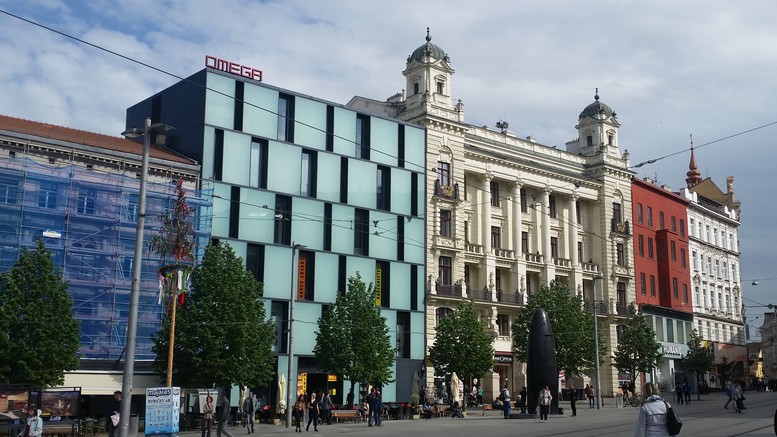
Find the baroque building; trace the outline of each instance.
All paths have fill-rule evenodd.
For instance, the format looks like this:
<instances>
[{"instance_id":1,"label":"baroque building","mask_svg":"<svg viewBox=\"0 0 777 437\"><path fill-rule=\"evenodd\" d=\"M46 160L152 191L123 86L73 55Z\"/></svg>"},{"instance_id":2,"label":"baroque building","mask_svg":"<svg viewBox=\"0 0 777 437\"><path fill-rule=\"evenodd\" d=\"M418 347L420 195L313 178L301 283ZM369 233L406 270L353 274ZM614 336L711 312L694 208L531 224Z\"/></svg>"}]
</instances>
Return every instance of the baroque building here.
<instances>
[{"instance_id":1,"label":"baroque building","mask_svg":"<svg viewBox=\"0 0 777 437\"><path fill-rule=\"evenodd\" d=\"M492 373L481 378L485 399L494 399L505 382L514 393L525 385L525 365L513 358L511 327L516 312L541 285L560 280L585 300L590 311L597 305L600 326L607 343L602 346L601 386L603 396L612 395L619 379L611 366L610 352L616 347L616 328L628 315L628 307L635 299L630 212L632 207L628 153L620 149L618 115L595 94L594 101L580 112L575 126L577 138L566 143L566 150L538 143L533 137L520 138L501 120L494 129L466 123L463 102L454 98L452 61L446 52L432 42L427 29L426 41L407 57L404 73L406 89L384 101L356 96L347 104L350 108L395 117L426 128L426 223L426 347L433 345L437 322L455 309L463 299L472 299L486 330L494 336L495 365ZM425 373L427 386L442 386L428 362Z\"/></svg>"},{"instance_id":2,"label":"baroque building","mask_svg":"<svg viewBox=\"0 0 777 437\"><path fill-rule=\"evenodd\" d=\"M693 307L695 328L707 345L714 351L716 364L730 364L730 375L720 375L715 365L704 378L710 387L723 387L722 378L743 378L747 373L747 355L744 325L744 306L742 295L738 231L740 224L740 202L734 198L733 176L727 178L724 192L709 178L702 179L697 167L693 148L691 148L691 156L686 180L687 186L679 192L688 202L688 226L691 285L693 289Z\"/></svg>"}]
</instances>

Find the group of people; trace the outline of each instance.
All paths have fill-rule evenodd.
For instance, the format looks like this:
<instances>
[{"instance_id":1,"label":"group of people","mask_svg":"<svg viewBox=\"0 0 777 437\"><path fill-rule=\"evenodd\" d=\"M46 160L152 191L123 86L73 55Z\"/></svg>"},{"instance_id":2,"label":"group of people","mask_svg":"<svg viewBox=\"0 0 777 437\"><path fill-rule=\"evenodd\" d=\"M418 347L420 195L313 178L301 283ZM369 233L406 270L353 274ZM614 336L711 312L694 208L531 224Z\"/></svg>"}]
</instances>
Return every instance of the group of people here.
<instances>
[{"instance_id":1,"label":"group of people","mask_svg":"<svg viewBox=\"0 0 777 437\"><path fill-rule=\"evenodd\" d=\"M678 382L675 387L676 401L679 404L683 404L685 403L690 405L691 401L691 387L686 380L682 384Z\"/></svg>"},{"instance_id":2,"label":"group of people","mask_svg":"<svg viewBox=\"0 0 777 437\"><path fill-rule=\"evenodd\" d=\"M321 392L317 396L315 392L311 393L309 399L303 394L299 395L293 407L292 414L292 418L296 432L301 432L302 425L305 421L305 417L307 414L307 420L306 431L308 431L312 422L315 433L318 429L319 417L322 423L331 424L331 410L335 408L329 393L329 391Z\"/></svg>"},{"instance_id":3,"label":"group of people","mask_svg":"<svg viewBox=\"0 0 777 437\"><path fill-rule=\"evenodd\" d=\"M540 422L547 422L551 404L553 398L548 386L541 387L538 397L537 406L538 404L538 413L540 418ZM503 412L505 420L511 417L512 410L509 386L505 384L499 395L499 400L503 405ZM526 414L527 402L526 403L527 392L527 388L524 386L520 392L518 405L522 414ZM573 403L573 412L575 408Z\"/></svg>"},{"instance_id":4,"label":"group of people","mask_svg":"<svg viewBox=\"0 0 777 437\"><path fill-rule=\"evenodd\" d=\"M726 393L729 397L725 405L724 403L724 408L728 409L728 405L734 400L735 413L742 413L742 410L746 409L743 402L745 399L743 392L743 381L733 382L733 381L728 384L726 389Z\"/></svg>"}]
</instances>

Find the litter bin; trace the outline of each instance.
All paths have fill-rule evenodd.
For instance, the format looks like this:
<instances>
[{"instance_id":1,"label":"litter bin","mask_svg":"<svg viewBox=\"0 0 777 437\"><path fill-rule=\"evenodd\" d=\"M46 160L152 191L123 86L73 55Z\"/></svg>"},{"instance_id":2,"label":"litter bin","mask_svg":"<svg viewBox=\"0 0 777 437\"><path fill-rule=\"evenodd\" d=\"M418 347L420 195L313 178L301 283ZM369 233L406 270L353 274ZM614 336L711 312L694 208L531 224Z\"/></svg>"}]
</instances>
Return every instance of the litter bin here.
<instances>
[{"instance_id":1,"label":"litter bin","mask_svg":"<svg viewBox=\"0 0 777 437\"><path fill-rule=\"evenodd\" d=\"M127 436L130 437L138 437L139 416L136 414L130 414L130 416L128 426L128 432Z\"/></svg>"},{"instance_id":2,"label":"litter bin","mask_svg":"<svg viewBox=\"0 0 777 437\"><path fill-rule=\"evenodd\" d=\"M622 408L624 407L623 396L622 394L616 394L615 396L616 408Z\"/></svg>"}]
</instances>

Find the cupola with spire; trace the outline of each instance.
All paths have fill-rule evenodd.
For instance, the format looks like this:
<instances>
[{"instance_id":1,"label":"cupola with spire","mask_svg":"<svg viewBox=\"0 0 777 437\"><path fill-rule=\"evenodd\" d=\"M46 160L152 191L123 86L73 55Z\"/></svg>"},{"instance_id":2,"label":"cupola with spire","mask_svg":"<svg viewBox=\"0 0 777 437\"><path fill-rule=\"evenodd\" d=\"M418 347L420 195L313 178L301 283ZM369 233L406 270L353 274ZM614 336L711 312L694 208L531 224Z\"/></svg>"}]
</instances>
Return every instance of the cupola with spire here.
<instances>
[{"instance_id":1,"label":"cupola with spire","mask_svg":"<svg viewBox=\"0 0 777 437\"><path fill-rule=\"evenodd\" d=\"M700 183L702 179L695 160L694 149L692 138L691 135L690 156L689 171L686 173L687 177L686 179L687 187L690 188Z\"/></svg>"},{"instance_id":2,"label":"cupola with spire","mask_svg":"<svg viewBox=\"0 0 777 437\"><path fill-rule=\"evenodd\" d=\"M605 154L613 156L620 156L618 149L618 130L620 126L616 112L609 106L600 100L598 88L595 88L594 102L588 105L580 112L576 128L579 134L578 138L567 143L567 150L572 153L576 153L589 156L597 154Z\"/></svg>"},{"instance_id":3,"label":"cupola with spire","mask_svg":"<svg viewBox=\"0 0 777 437\"><path fill-rule=\"evenodd\" d=\"M424 44L415 49L407 58L406 67L402 74L406 77L406 106L408 110L423 107L427 109L431 106L440 109L454 111L454 106L451 97L451 77L454 72L450 64L450 58L443 49L433 43L428 26Z\"/></svg>"}]
</instances>

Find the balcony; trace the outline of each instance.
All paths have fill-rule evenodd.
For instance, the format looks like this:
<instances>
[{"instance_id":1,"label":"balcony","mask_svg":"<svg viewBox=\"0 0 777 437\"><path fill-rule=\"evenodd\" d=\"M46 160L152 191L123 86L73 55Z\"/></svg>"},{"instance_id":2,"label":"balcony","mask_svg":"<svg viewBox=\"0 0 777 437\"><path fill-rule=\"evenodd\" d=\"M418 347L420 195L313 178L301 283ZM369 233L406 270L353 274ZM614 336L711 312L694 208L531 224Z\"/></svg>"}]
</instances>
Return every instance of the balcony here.
<instances>
[{"instance_id":1,"label":"balcony","mask_svg":"<svg viewBox=\"0 0 777 437\"><path fill-rule=\"evenodd\" d=\"M616 314L622 316L629 316L629 305L620 302L616 304Z\"/></svg>"},{"instance_id":2,"label":"balcony","mask_svg":"<svg viewBox=\"0 0 777 437\"><path fill-rule=\"evenodd\" d=\"M435 181L434 192L435 196L449 200L460 201L459 190L459 186L457 182L453 185L441 185L439 179Z\"/></svg>"},{"instance_id":3,"label":"balcony","mask_svg":"<svg viewBox=\"0 0 777 437\"><path fill-rule=\"evenodd\" d=\"M506 249L498 248L492 248L492 252L496 257L501 258L513 259L513 256L514 252L515 251Z\"/></svg>"},{"instance_id":4,"label":"balcony","mask_svg":"<svg viewBox=\"0 0 777 437\"><path fill-rule=\"evenodd\" d=\"M490 290L486 287L482 289L475 289L467 286L467 294L469 298L480 301L492 301L492 294Z\"/></svg>"},{"instance_id":5,"label":"balcony","mask_svg":"<svg viewBox=\"0 0 777 437\"><path fill-rule=\"evenodd\" d=\"M631 235L630 230L630 225L629 221L618 222L618 221L612 218L611 225L611 232L626 235Z\"/></svg>"},{"instance_id":6,"label":"balcony","mask_svg":"<svg viewBox=\"0 0 777 437\"><path fill-rule=\"evenodd\" d=\"M601 300L594 303L589 302L585 302L585 307L588 312L593 312L595 304L597 315L610 315L610 309L608 303L605 301Z\"/></svg>"},{"instance_id":7,"label":"balcony","mask_svg":"<svg viewBox=\"0 0 777 437\"><path fill-rule=\"evenodd\" d=\"M523 305L523 294L519 292L515 293L505 293L502 289L496 291L497 300L498 302L512 304L516 304Z\"/></svg>"},{"instance_id":8,"label":"balcony","mask_svg":"<svg viewBox=\"0 0 777 437\"><path fill-rule=\"evenodd\" d=\"M571 269L572 268L572 264L571 260L553 257L553 261L555 266L563 268Z\"/></svg>"},{"instance_id":9,"label":"balcony","mask_svg":"<svg viewBox=\"0 0 777 437\"><path fill-rule=\"evenodd\" d=\"M483 255L483 246L469 243L465 243L465 250L467 253L479 255Z\"/></svg>"},{"instance_id":10,"label":"balcony","mask_svg":"<svg viewBox=\"0 0 777 437\"><path fill-rule=\"evenodd\" d=\"M524 256L525 260L530 263L538 264L542 264L543 262L543 256L538 253L534 254L529 253L525 253Z\"/></svg>"},{"instance_id":11,"label":"balcony","mask_svg":"<svg viewBox=\"0 0 777 437\"><path fill-rule=\"evenodd\" d=\"M583 262L582 264L581 262L582 268L582 270L587 273L597 274L599 271L598 265L592 262Z\"/></svg>"},{"instance_id":12,"label":"balcony","mask_svg":"<svg viewBox=\"0 0 777 437\"><path fill-rule=\"evenodd\" d=\"M436 284L436 294L442 296L457 296L455 288L453 284Z\"/></svg>"}]
</instances>

